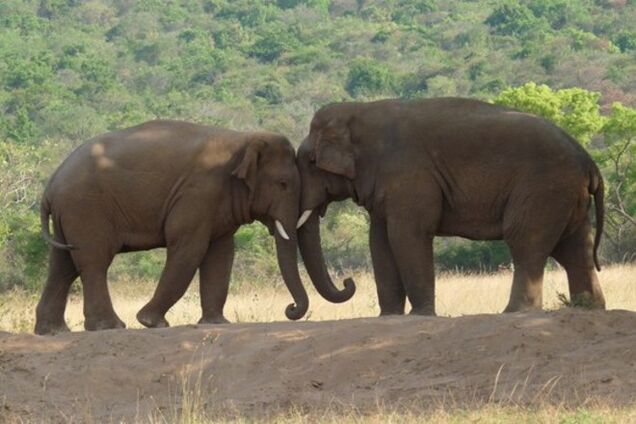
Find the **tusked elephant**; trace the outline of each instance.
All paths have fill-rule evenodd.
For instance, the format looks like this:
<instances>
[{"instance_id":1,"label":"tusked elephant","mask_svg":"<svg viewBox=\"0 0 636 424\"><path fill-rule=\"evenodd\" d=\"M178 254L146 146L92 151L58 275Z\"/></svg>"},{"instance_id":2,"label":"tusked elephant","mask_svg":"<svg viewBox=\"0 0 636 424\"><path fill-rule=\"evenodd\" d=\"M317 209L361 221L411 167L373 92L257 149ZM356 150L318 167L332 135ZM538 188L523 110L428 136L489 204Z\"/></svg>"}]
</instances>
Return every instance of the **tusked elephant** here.
<instances>
[{"instance_id":1,"label":"tusked elephant","mask_svg":"<svg viewBox=\"0 0 636 424\"><path fill-rule=\"evenodd\" d=\"M542 308L542 281L546 260L551 256L566 269L571 297L588 296L595 307L604 308L605 302L594 267L600 270L597 252L603 228L604 198L603 180L595 163L576 141L558 127L539 117L479 101L459 98L438 98L408 101L384 100L366 103L345 103L326 105L313 116L309 134L298 149L297 158L302 184L301 219L308 222L298 232L300 251L313 284L322 296L333 302L344 302L354 294L355 284L347 279L343 290L336 288L328 274L320 244L319 219L330 202L351 198L370 213L370 248L381 314L403 314L407 296L412 306L411 314L435 315L435 289L432 242L435 236L457 236L477 240L504 240L509 247L514 265L512 291L505 312ZM587 213L593 196L595 205L596 231L594 236Z\"/></svg>"},{"instance_id":2,"label":"tusked elephant","mask_svg":"<svg viewBox=\"0 0 636 424\"><path fill-rule=\"evenodd\" d=\"M299 210L300 181L293 148L285 136L264 132L242 132L178 121L158 120L99 136L78 147L53 174L44 192L41 204L41 222L43 235L53 246L50 252L48 278L36 310L35 333L45 334L69 330L63 318L69 289L73 281L80 275L84 296L85 329L92 330L126 327L113 309L107 286L107 271L116 253L167 247L167 260L153 298L136 314L139 322L148 327L169 326L164 315L185 292L196 271L200 271L201 323L227 322L223 315L234 254L233 233L243 224L257 220L265 224L275 236L277 255L282 276L295 302L287 307L285 316L296 321L308 310L308 298L298 273L296 228ZM49 216L53 222L54 238L50 235Z\"/></svg>"}]
</instances>

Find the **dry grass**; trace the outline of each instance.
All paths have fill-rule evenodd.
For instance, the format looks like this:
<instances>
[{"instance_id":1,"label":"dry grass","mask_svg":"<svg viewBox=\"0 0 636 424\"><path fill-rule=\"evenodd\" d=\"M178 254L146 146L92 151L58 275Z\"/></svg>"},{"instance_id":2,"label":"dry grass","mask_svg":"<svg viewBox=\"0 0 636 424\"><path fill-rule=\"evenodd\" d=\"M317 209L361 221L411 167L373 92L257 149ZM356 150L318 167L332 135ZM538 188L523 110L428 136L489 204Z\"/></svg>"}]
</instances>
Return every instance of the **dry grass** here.
<instances>
[{"instance_id":1,"label":"dry grass","mask_svg":"<svg viewBox=\"0 0 636 424\"><path fill-rule=\"evenodd\" d=\"M437 311L439 316L455 316L484 313L499 313L506 305L510 291L512 275L510 271L494 274L473 274L443 273L437 277ZM245 288L230 294L225 310L226 317L233 322L265 322L285 320L284 309L292 300L283 283L278 283L277 287ZM310 287L310 309L305 319L315 321L377 316L379 312L373 277L369 272L354 275L358 291L351 300L343 304L333 304L324 300ZM608 309L621 309L636 310L636 265L615 265L604 268L600 275L601 283L606 297ZM39 295L17 290L0 295L0 331L19 332L31 332L34 324L34 311ZM110 285L115 310L128 326L134 328L141 327L134 317L137 312L151 296L155 287L155 282L135 282L119 281ZM166 315L171 325L195 324L200 316L198 285L195 281L187 293ZM568 293L566 274L562 269L546 271L544 282L544 309L555 309L562 306L558 298L559 293ZM83 330L82 298L78 292L71 296L65 317L70 328L74 330ZM304 281L309 284L309 280L305 275Z\"/></svg>"},{"instance_id":2,"label":"dry grass","mask_svg":"<svg viewBox=\"0 0 636 424\"><path fill-rule=\"evenodd\" d=\"M492 424L514 423L519 424L607 424L632 423L636 422L636 407L618 409L600 404L573 410L558 406L548 405L531 408L504 406L492 404L473 409L456 409L444 407L435 410L414 408L386 409L379 406L371 411L360 411L356 409L345 411L327 410L320 412L305 412L298 408L276 414L268 415L259 419L210 415L199 410L191 410L183 411L176 415L150 416L135 422L194 424L223 423L245 423L264 422L281 424L300 423L331 424L390 424L394 423L407 424L450 424L469 423Z\"/></svg>"},{"instance_id":3,"label":"dry grass","mask_svg":"<svg viewBox=\"0 0 636 424\"><path fill-rule=\"evenodd\" d=\"M227 423L248 424L263 422L275 424L309 423L318 424L443 424L477 423L486 424L623 424L636 422L636 407L616 408L601 404L592 405L586 408L570 409L559 406L547 405L528 408L492 404L472 409L455 409L447 407L440 407L434 410L413 408L385 409L380 406L373 410L361 411L357 409L344 410L331 410L306 412L299 408L293 408L288 411L265 415L259 418L235 416L221 416L186 406L166 413L158 411L147 416L139 416L130 421L120 421L138 424L210 424L214 423L223 424ZM87 415L69 417L64 421L57 420L49 422L88 423L100 423L88 413ZM0 415L1 422L20 424L35 422L24 418Z\"/></svg>"}]
</instances>

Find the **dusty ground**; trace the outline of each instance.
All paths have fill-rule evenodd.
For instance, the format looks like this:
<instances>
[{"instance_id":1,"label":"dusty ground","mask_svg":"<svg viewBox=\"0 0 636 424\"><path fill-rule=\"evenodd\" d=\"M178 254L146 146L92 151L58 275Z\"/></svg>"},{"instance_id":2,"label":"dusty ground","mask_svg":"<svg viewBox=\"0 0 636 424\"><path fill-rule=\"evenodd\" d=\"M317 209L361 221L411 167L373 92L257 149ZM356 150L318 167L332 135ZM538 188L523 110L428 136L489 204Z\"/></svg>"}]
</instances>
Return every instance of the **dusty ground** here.
<instances>
[{"instance_id":1,"label":"dusty ground","mask_svg":"<svg viewBox=\"0 0 636 424\"><path fill-rule=\"evenodd\" d=\"M217 326L184 326L154 330L137 329L71 333L50 337L22 334L0 333L0 418L24 418L37 421L140 421L178 416L180 407L189 408L193 404L221 414L261 415L290 407L316 409L354 406L361 409L377 407L394 408L416 405L420 407L467 407L489 403L521 404L548 403L582 406L594 399L620 407L636 401L636 311L590 311L563 309L557 311L498 315L478 315L450 318L393 317L314 322L287 322L236 324Z\"/></svg>"}]
</instances>

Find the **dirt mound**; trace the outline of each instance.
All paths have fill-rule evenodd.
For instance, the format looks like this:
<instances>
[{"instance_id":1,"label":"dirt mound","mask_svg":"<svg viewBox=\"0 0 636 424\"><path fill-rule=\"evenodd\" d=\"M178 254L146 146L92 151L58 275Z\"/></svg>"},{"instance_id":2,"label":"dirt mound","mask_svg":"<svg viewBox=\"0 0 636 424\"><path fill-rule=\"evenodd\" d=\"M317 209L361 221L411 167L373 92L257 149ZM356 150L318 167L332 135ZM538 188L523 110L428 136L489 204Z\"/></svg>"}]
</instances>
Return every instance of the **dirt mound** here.
<instances>
[{"instance_id":1,"label":"dirt mound","mask_svg":"<svg viewBox=\"0 0 636 424\"><path fill-rule=\"evenodd\" d=\"M456 318L397 317L315 322L190 326L153 330L124 330L72 333L51 337L0 333L0 416L60 420L136 420L158 415L169 417L194 404L219 413L257 415L292 406L301 408L356 407L360 410L381 406L389 408L411 405L422 407L472 406L490 402L509 402L525 405L541 401L575 406L596 398L619 406L636 401L636 312L621 311L587 311L563 310L554 312L467 316Z\"/></svg>"}]
</instances>

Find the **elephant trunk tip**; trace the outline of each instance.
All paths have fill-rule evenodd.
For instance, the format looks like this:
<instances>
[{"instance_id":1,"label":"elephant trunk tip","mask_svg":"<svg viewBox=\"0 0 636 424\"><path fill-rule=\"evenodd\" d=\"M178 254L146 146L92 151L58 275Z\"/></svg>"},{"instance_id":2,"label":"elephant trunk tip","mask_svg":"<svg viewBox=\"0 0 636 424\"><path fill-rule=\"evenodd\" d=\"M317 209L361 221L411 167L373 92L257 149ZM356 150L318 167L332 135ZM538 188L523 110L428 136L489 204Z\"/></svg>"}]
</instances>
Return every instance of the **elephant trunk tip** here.
<instances>
[{"instance_id":1,"label":"elephant trunk tip","mask_svg":"<svg viewBox=\"0 0 636 424\"><path fill-rule=\"evenodd\" d=\"M338 299L339 301L338 303L347 301L354 295L356 291L356 287L355 283L353 279L349 277L350 278L347 278L343 281L344 289L340 291Z\"/></svg>"},{"instance_id":2,"label":"elephant trunk tip","mask_svg":"<svg viewBox=\"0 0 636 424\"><path fill-rule=\"evenodd\" d=\"M286 308L285 313L286 317L290 320L298 320L303 317L306 313L308 309L308 304L306 303L304 304L289 304Z\"/></svg>"}]
</instances>

